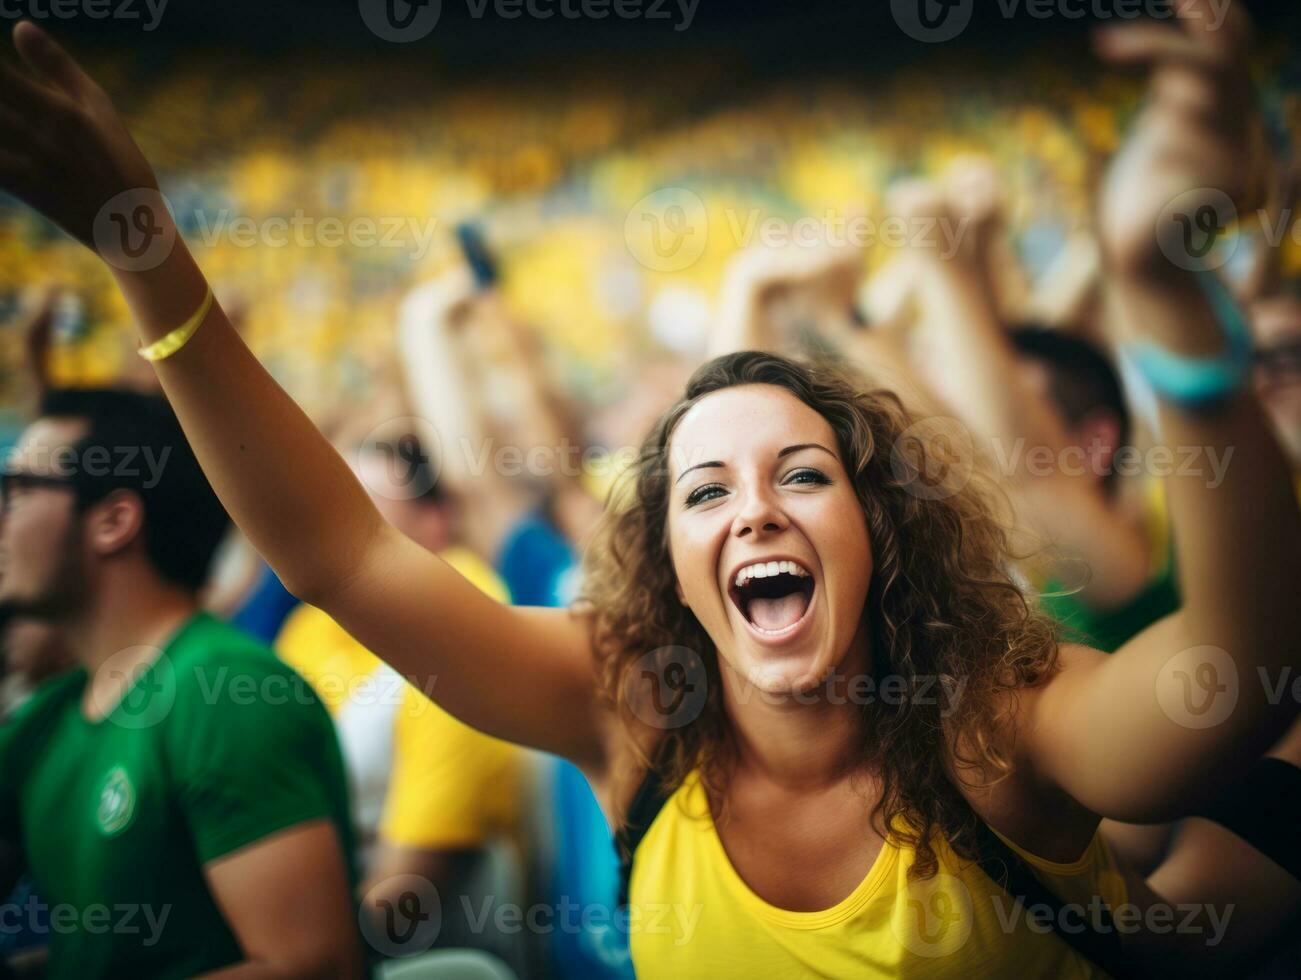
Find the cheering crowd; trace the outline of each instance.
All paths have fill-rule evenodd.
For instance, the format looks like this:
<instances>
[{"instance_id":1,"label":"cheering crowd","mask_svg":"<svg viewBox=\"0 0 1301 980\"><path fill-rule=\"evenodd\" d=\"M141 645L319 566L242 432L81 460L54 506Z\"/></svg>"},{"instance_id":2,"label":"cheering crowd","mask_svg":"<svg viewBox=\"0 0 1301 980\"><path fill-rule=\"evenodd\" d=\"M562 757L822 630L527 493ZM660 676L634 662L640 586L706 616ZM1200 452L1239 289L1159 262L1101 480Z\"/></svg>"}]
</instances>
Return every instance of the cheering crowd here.
<instances>
[{"instance_id":1,"label":"cheering crowd","mask_svg":"<svg viewBox=\"0 0 1301 980\"><path fill-rule=\"evenodd\" d=\"M375 397L306 414L249 351L237 306L225 309L164 206L155 174L100 86L47 32L25 21L13 33L19 65L0 64L0 186L88 249L115 283L139 330L139 358L111 386L67 387L49 371L58 293L43 295L21 324L28 422L0 472L0 605L4 658L0 719L0 976L956 977L1295 976L1301 964L1292 928L1301 914L1301 728L1296 725L1301 531L1301 290L1263 234L1236 264L1215 261L1226 216L1291 215L1297 176L1265 130L1246 65L1251 29L1238 4L1212 30L1205 0L1178 0L1173 22L1123 24L1098 38L1106 62L1147 73L1148 95L1096 186L1093 229L1032 283L1009 244L1004 180L990 159L963 155L937 174L895 182L882 208L905 228L957 229L951 238L914 234L866 279L862 250L844 242L740 249L728 260L703 351L664 350L632 370L615 405L586 412L500 284L509 271L474 224L458 227L459 261L408 290L392 323L393 382Z\"/></svg>"}]
</instances>

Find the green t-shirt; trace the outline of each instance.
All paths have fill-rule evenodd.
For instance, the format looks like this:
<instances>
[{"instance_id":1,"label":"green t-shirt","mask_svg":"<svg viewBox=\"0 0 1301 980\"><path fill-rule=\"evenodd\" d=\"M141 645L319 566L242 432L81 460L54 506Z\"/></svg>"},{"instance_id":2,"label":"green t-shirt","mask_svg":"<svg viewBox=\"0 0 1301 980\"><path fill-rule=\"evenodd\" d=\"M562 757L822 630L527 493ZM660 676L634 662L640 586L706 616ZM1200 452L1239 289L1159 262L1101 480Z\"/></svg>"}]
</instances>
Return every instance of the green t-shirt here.
<instances>
[{"instance_id":1,"label":"green t-shirt","mask_svg":"<svg viewBox=\"0 0 1301 980\"><path fill-rule=\"evenodd\" d=\"M1071 642L1082 643L1111 654L1128 640L1155 622L1179 610L1181 602L1175 575L1173 553L1168 551L1166 562L1160 570L1135 597L1117 609L1105 611L1092 609L1073 593L1065 592L1062 583L1056 580L1049 581L1040 600L1041 608L1062 626L1062 637Z\"/></svg>"},{"instance_id":2,"label":"green t-shirt","mask_svg":"<svg viewBox=\"0 0 1301 980\"><path fill-rule=\"evenodd\" d=\"M267 648L208 614L199 612L183 625L152 664L137 675L120 704L103 720L88 722L80 708L87 675L80 669L45 686L0 732L0 837L17 843L50 916L50 977L185 977L240 961L242 953L203 879L204 864L299 822L324 817L336 824L352 870L352 843L345 772L332 723L310 687Z\"/></svg>"}]
</instances>

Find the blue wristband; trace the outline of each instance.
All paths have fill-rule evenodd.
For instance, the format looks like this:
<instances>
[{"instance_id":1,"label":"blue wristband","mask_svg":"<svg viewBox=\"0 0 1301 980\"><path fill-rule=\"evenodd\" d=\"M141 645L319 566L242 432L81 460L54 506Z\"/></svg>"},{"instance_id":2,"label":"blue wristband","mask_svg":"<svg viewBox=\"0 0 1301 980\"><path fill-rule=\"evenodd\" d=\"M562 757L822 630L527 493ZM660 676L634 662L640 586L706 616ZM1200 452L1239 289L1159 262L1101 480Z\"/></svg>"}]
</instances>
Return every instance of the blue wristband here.
<instances>
[{"instance_id":1,"label":"blue wristband","mask_svg":"<svg viewBox=\"0 0 1301 980\"><path fill-rule=\"evenodd\" d=\"M1212 311L1226 338L1227 350L1217 357L1187 357L1175 354L1153 343L1142 341L1127 344L1125 350L1135 367L1160 399L1190 409L1209 409L1225 401L1243 385L1251 366L1251 337L1242 313L1222 282L1213 273L1203 272L1197 277L1212 307Z\"/></svg>"}]
</instances>

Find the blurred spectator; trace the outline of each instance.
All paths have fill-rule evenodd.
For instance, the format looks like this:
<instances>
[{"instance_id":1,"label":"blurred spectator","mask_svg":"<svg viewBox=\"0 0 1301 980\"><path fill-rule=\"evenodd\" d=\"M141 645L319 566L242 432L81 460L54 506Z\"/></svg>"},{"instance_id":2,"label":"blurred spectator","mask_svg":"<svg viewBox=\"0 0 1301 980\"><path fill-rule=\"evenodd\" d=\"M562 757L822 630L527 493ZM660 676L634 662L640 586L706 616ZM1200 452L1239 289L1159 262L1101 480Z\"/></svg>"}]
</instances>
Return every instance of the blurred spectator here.
<instances>
[{"instance_id":1,"label":"blurred spectator","mask_svg":"<svg viewBox=\"0 0 1301 980\"><path fill-rule=\"evenodd\" d=\"M1070 639L1112 652L1143 628L1179 608L1179 598L1160 484L1144 477L1146 493L1144 513L1134 518L1121 495L1121 481L1112 464L1118 449L1131 445L1130 415L1119 376L1106 354L1087 341L1061 332L1024 325L1011 331L1008 337L1024 368L1023 379L1051 402L1066 425L1067 445L1080 453L1104 497L1120 515L1119 519L1141 529L1141 546L1145 548L1144 560L1134 559L1134 566L1149 569L1147 582L1115 605L1090 602L1087 588L1054 575L1042 585L1041 605L1064 626ZM1096 524L1081 525L1081 531L1096 530Z\"/></svg>"},{"instance_id":2,"label":"blurred spectator","mask_svg":"<svg viewBox=\"0 0 1301 980\"><path fill-rule=\"evenodd\" d=\"M583 483L581 444L563 401L552 390L531 334L512 317L492 284L476 283L469 269L457 268L411 292L402 305L398 339L410 398L435 429L442 452L440 477L461 490L467 529L485 552L492 555L516 605L566 607L576 598L579 585L578 546L601 506ZM551 902L577 902L583 908L614 908L617 868L607 822L585 777L569 762L557 759L550 767L549 780L554 809L550 831L554 861L547 885ZM555 931L550 955L560 974L594 978L628 978L631 970L626 933L585 924L577 934ZM489 385L483 349L494 341L520 380L520 405L513 411L515 422L502 428L504 446L526 460L523 450L542 449L536 472L512 472L498 465Z\"/></svg>"},{"instance_id":3,"label":"blurred spectator","mask_svg":"<svg viewBox=\"0 0 1301 980\"><path fill-rule=\"evenodd\" d=\"M0 628L0 724L5 721L26 702L41 685L71 668L74 662L71 654L56 627L35 619L11 616ZM0 964L29 951L34 957L41 958L49 928L48 915L39 909L36 914L0 931ZM24 908L36 898L29 875L23 875L4 905L11 908ZM7 859L0 854L0 865ZM5 848L0 841L0 852Z\"/></svg>"},{"instance_id":4,"label":"blurred spectator","mask_svg":"<svg viewBox=\"0 0 1301 980\"><path fill-rule=\"evenodd\" d=\"M477 913L481 896L474 894L475 882L482 880L489 846L518 846L525 777L525 758L520 749L471 729L429 700L438 677L403 678L368 651L322 611L305 603L290 614L275 644L279 655L313 684L335 719L348 769L362 870L363 914L374 917L377 929L382 928L384 909L412 890L406 876L419 876L433 885L440 897L442 919L438 937L444 945L476 946L503 955L501 939L464 914L463 897ZM458 504L430 472L414 434L404 433L392 441L365 441L351 453L358 476L383 516L410 538L437 554L484 592L499 601L507 601L506 589L488 566L465 547L455 545ZM510 895L492 895L493 903L510 901Z\"/></svg>"},{"instance_id":5,"label":"blurred spectator","mask_svg":"<svg viewBox=\"0 0 1301 980\"><path fill-rule=\"evenodd\" d=\"M552 386L533 335L510 314L496 288L477 285L468 269L458 268L412 291L402 303L398 337L409 397L423 419L433 426L440 449L440 478L459 493L465 504L463 517L466 540L482 554L491 555L517 604L565 605L577 595L575 547L600 512L600 505L582 485L583 443L565 399ZM514 384L509 390L495 383L504 371Z\"/></svg>"},{"instance_id":6,"label":"blurred spectator","mask_svg":"<svg viewBox=\"0 0 1301 980\"><path fill-rule=\"evenodd\" d=\"M9 845L2 892L22 869L30 871L49 917L49 976L187 976L242 963L291 972L329 971L356 976L361 964L349 888L351 850L344 771L326 712L272 653L197 609L196 595L228 519L192 454L172 411L162 399L122 391L52 390L45 394L38 418L26 429L2 476L0 608L56 626L79 662L77 669L44 685L0 731L0 840ZM135 928L102 928L102 919L130 909Z\"/></svg>"}]
</instances>

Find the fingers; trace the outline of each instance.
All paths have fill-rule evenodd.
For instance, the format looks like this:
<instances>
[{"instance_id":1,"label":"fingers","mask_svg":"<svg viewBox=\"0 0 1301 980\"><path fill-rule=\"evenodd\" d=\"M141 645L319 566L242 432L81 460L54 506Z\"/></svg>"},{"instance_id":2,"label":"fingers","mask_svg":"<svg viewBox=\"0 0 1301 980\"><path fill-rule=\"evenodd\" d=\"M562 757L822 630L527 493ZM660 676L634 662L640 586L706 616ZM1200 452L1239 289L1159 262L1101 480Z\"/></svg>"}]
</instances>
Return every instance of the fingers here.
<instances>
[{"instance_id":1,"label":"fingers","mask_svg":"<svg viewBox=\"0 0 1301 980\"><path fill-rule=\"evenodd\" d=\"M831 243L824 240L810 245L789 241L773 245L757 243L737 251L729 261L724 276L726 288L753 293L794 285L829 282L846 275L856 276L864 251L860 244L848 241Z\"/></svg>"},{"instance_id":2,"label":"fingers","mask_svg":"<svg viewBox=\"0 0 1301 980\"><path fill-rule=\"evenodd\" d=\"M0 186L18 191L20 194L29 187L30 182L34 175L30 163L27 158L0 147Z\"/></svg>"},{"instance_id":3,"label":"fingers","mask_svg":"<svg viewBox=\"0 0 1301 980\"><path fill-rule=\"evenodd\" d=\"M910 220L920 218L936 218L948 216L948 202L940 183L921 178L910 178L898 181L888 188L886 196L886 209L888 213Z\"/></svg>"},{"instance_id":4,"label":"fingers","mask_svg":"<svg viewBox=\"0 0 1301 980\"><path fill-rule=\"evenodd\" d=\"M29 189L36 165L29 157L32 134L43 125L40 121L50 106L52 93L39 86L10 65L0 61L0 186L21 195Z\"/></svg>"},{"instance_id":5,"label":"fingers","mask_svg":"<svg viewBox=\"0 0 1301 980\"><path fill-rule=\"evenodd\" d=\"M93 84L92 80L69 54L45 32L30 21L23 21L16 25L13 35L15 46L22 59L37 77L70 97L80 97Z\"/></svg>"},{"instance_id":6,"label":"fingers","mask_svg":"<svg viewBox=\"0 0 1301 980\"><path fill-rule=\"evenodd\" d=\"M1238 62L1246 50L1250 33L1250 22L1240 0L1175 0L1175 20L1171 22L1146 21L1102 28L1095 34L1099 55L1118 64L1148 64L1159 63L1204 69L1222 68Z\"/></svg>"},{"instance_id":7,"label":"fingers","mask_svg":"<svg viewBox=\"0 0 1301 980\"><path fill-rule=\"evenodd\" d=\"M1217 67L1223 61L1220 50L1209 46L1200 38L1173 24L1152 21L1103 28L1095 34L1095 43L1099 55L1115 64L1134 66L1161 64L1205 68Z\"/></svg>"},{"instance_id":8,"label":"fingers","mask_svg":"<svg viewBox=\"0 0 1301 980\"><path fill-rule=\"evenodd\" d=\"M8 63L0 60L0 110L8 114L10 121L33 110L42 111L50 104L51 92Z\"/></svg>"},{"instance_id":9,"label":"fingers","mask_svg":"<svg viewBox=\"0 0 1301 980\"><path fill-rule=\"evenodd\" d=\"M1181 0L1176 6L1178 22L1164 23L1150 21L1102 29L1094 36L1099 55L1116 64L1149 66L1152 70L1152 106L1176 112L1188 119L1231 125L1240 123L1250 89L1243 50L1248 26L1244 14L1232 0Z\"/></svg>"},{"instance_id":10,"label":"fingers","mask_svg":"<svg viewBox=\"0 0 1301 980\"><path fill-rule=\"evenodd\" d=\"M1250 21L1241 0L1174 0L1173 8L1180 27L1190 36L1200 36L1213 45L1228 49L1239 48L1245 44L1250 30Z\"/></svg>"},{"instance_id":11,"label":"fingers","mask_svg":"<svg viewBox=\"0 0 1301 980\"><path fill-rule=\"evenodd\" d=\"M13 108L6 101L0 98L0 133L9 134L20 134L27 125L27 118L24 114ZM0 80L0 93L4 92L3 83Z\"/></svg>"},{"instance_id":12,"label":"fingers","mask_svg":"<svg viewBox=\"0 0 1301 980\"><path fill-rule=\"evenodd\" d=\"M944 192L951 208L957 215L979 223L995 221L1001 217L1005 204L1002 183L997 169L993 161L983 156L967 155L956 159L947 167L943 175Z\"/></svg>"}]
</instances>

